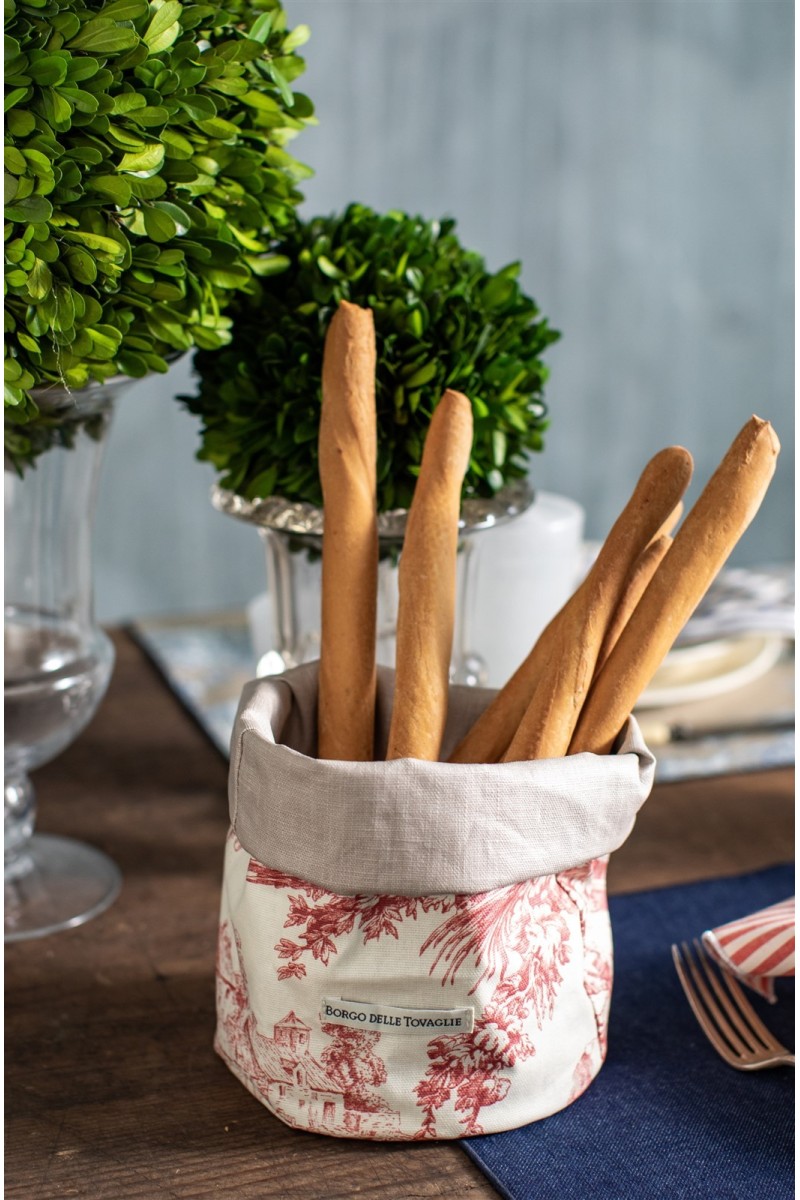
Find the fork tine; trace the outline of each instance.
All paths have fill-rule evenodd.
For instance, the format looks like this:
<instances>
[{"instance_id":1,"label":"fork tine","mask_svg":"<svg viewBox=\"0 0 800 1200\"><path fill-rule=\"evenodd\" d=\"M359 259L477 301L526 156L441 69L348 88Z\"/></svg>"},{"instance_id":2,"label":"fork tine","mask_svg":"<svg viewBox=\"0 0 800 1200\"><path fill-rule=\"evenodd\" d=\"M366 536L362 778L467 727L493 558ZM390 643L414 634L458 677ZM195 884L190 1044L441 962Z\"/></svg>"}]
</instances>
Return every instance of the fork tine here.
<instances>
[{"instance_id":1,"label":"fork tine","mask_svg":"<svg viewBox=\"0 0 800 1200\"><path fill-rule=\"evenodd\" d=\"M724 978L725 983L735 1002L743 1019L747 1021L753 1033L768 1050L781 1051L785 1049L759 1018L735 977L729 971L721 972Z\"/></svg>"},{"instance_id":2,"label":"fork tine","mask_svg":"<svg viewBox=\"0 0 800 1200\"><path fill-rule=\"evenodd\" d=\"M750 1052L753 1048L730 1023L724 1010L716 1003L707 986L700 968L696 965L694 956L689 947L685 946L688 965L693 979L702 999L709 1018L728 1043L733 1053L739 1058Z\"/></svg>"},{"instance_id":3,"label":"fork tine","mask_svg":"<svg viewBox=\"0 0 800 1200\"><path fill-rule=\"evenodd\" d=\"M711 959L700 942L695 938L693 944L697 959L720 1004L745 1043L748 1049L757 1052L765 1048L771 1050L780 1048L762 1025L761 1028L767 1037L761 1037L756 1027L760 1022L741 990L727 971L720 969L719 965Z\"/></svg>"},{"instance_id":4,"label":"fork tine","mask_svg":"<svg viewBox=\"0 0 800 1200\"><path fill-rule=\"evenodd\" d=\"M710 998L703 982L694 967L689 949L686 943L682 943L680 949L676 945L672 945L672 956L677 973L687 999L703 1031L722 1058L736 1067L741 1061L741 1055L734 1049L735 1039L732 1034L731 1044L723 1038L709 1013L701 1002L700 996L705 992L706 1004ZM689 972L696 981L693 985Z\"/></svg>"},{"instance_id":5,"label":"fork tine","mask_svg":"<svg viewBox=\"0 0 800 1200\"><path fill-rule=\"evenodd\" d=\"M694 955L686 943L671 946L673 961L684 992L701 1029L722 1058L731 1066L740 1070L755 1071L766 1067L795 1066L795 1056L774 1037L761 1022L733 976L712 959L701 942L694 940ZM736 1027L736 1032L725 1017L727 1013ZM710 993L708 985L712 988L716 998Z\"/></svg>"}]
</instances>

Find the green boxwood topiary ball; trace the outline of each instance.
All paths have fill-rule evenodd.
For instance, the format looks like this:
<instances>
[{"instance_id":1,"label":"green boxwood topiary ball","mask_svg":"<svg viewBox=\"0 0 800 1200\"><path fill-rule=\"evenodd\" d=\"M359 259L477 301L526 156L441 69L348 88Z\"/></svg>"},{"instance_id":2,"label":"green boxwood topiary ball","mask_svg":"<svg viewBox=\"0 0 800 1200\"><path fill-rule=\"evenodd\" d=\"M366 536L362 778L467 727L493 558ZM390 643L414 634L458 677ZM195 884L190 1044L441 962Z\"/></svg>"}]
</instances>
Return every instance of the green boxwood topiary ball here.
<instances>
[{"instance_id":1,"label":"green boxwood topiary ball","mask_svg":"<svg viewBox=\"0 0 800 1200\"><path fill-rule=\"evenodd\" d=\"M283 273L257 281L252 295L238 295L229 312L233 322L231 343L218 352L196 354L197 394L180 399L202 420L202 444L198 456L216 466L222 486L252 499L274 494L319 505L322 501L317 456L324 337L331 317L341 298L373 310L377 345L376 397L378 418L378 511L409 507L431 413L447 386L465 393L473 402L475 429L473 455L464 485L464 496L488 496L529 471L528 452L541 449L547 421L542 392L548 372L540 355L558 336L518 284L519 263L489 274L481 257L460 245L453 220L429 221L394 211L383 215L355 203L341 215L296 222L277 248L289 265Z\"/></svg>"},{"instance_id":2,"label":"green boxwood topiary ball","mask_svg":"<svg viewBox=\"0 0 800 1200\"><path fill-rule=\"evenodd\" d=\"M282 260L268 253L273 237L286 231L300 197L295 181L310 173L289 155L284 146L312 117L311 101L289 88L304 66L295 49L307 39L306 26L288 32L280 0L228 0L223 4L170 0L12 0L6 5L5 306L6 453L19 468L54 441L69 442L69 423L40 412L28 392L35 387L54 383L73 390L120 373L136 377L166 369L168 355L198 347L210 351L230 340L230 320L224 313L235 291L248 286L254 274L282 268Z\"/></svg>"}]
</instances>

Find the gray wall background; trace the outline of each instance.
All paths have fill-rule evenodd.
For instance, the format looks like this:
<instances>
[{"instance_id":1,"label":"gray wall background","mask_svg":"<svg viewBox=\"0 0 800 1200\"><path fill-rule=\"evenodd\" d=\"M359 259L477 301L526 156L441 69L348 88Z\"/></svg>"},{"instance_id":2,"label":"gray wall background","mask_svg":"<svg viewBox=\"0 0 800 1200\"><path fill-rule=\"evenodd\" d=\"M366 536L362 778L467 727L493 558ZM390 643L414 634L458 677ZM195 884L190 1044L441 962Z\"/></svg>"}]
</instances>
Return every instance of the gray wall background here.
<instances>
[{"instance_id":1,"label":"gray wall background","mask_svg":"<svg viewBox=\"0 0 800 1200\"><path fill-rule=\"evenodd\" d=\"M784 445L775 481L755 524L734 553L737 563L784 561L793 558L793 8L791 0L285 0L290 23L311 25L306 74L298 84L315 102L319 123L294 142L295 153L317 171L305 187L305 214L338 210L351 200L457 219L462 242L482 253L493 270L516 258L523 262L523 283L564 338L547 353L552 375L546 392L552 420L545 451L532 462L535 485L573 497L587 507L587 536L604 537L649 455L670 442L686 444L696 459L692 500L750 413L771 419ZM193 459L198 441L196 423L172 399L189 385L189 365L180 364L167 378L138 383L119 405L102 480L97 530L97 610L100 619L241 606L265 586L264 566L256 533L213 511L207 498L213 472Z\"/></svg>"}]
</instances>

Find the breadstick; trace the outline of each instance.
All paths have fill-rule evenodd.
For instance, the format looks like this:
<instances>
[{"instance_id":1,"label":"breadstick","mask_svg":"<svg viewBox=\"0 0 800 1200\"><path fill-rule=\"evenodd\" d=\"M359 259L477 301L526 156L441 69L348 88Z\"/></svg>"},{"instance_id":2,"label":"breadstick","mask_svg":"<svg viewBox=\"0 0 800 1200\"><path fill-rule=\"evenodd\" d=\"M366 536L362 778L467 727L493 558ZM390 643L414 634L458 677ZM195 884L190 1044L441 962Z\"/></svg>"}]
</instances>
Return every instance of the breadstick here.
<instances>
[{"instance_id":1,"label":"breadstick","mask_svg":"<svg viewBox=\"0 0 800 1200\"><path fill-rule=\"evenodd\" d=\"M636 489L631 521L615 525L585 585L580 610L559 625L552 654L502 761L559 757L566 754L583 702L591 684L598 655L609 624L618 606L634 563L650 540L673 511L690 478L693 461L687 450L672 446L655 457L647 466Z\"/></svg>"},{"instance_id":2,"label":"breadstick","mask_svg":"<svg viewBox=\"0 0 800 1200\"><path fill-rule=\"evenodd\" d=\"M598 674L660 562L672 543L671 534L683 514L684 505L681 501L637 560L617 609L607 630L595 669L595 675Z\"/></svg>"},{"instance_id":3,"label":"breadstick","mask_svg":"<svg viewBox=\"0 0 800 1200\"><path fill-rule=\"evenodd\" d=\"M400 562L395 691L386 759L409 757L438 761L445 724L455 610L456 564L461 490L472 446L473 428L471 401L459 393L447 389L436 408L426 437L420 470L408 518Z\"/></svg>"},{"instance_id":4,"label":"breadstick","mask_svg":"<svg viewBox=\"0 0 800 1200\"><path fill-rule=\"evenodd\" d=\"M376 505L375 335L372 312L343 301L331 320L325 342L322 376L322 407L319 437L319 466L324 502L324 529L322 543L322 603L318 711L318 757L328 759L367 761L373 758L376 678L375 656L378 549Z\"/></svg>"},{"instance_id":5,"label":"breadstick","mask_svg":"<svg viewBox=\"0 0 800 1200\"><path fill-rule=\"evenodd\" d=\"M672 538L665 533L651 541L634 565L632 572L625 586L624 592L607 628L595 667L595 676L599 673L659 565L672 543Z\"/></svg>"},{"instance_id":6,"label":"breadstick","mask_svg":"<svg viewBox=\"0 0 800 1200\"><path fill-rule=\"evenodd\" d=\"M660 538L667 535L673 535L675 528L683 514L684 508L683 502L681 499L665 521L655 534L652 540L654 542Z\"/></svg>"},{"instance_id":7,"label":"breadstick","mask_svg":"<svg viewBox=\"0 0 800 1200\"><path fill-rule=\"evenodd\" d=\"M770 423L753 416L743 427L675 536L672 546L663 560L591 689L570 744L569 753L589 752L608 753L626 719L688 619L756 513L774 473L780 444Z\"/></svg>"},{"instance_id":8,"label":"breadstick","mask_svg":"<svg viewBox=\"0 0 800 1200\"><path fill-rule=\"evenodd\" d=\"M585 580L541 634L531 652L451 755L450 762L499 762L506 753L554 653L561 655L565 644L576 643L588 619L598 646L631 568L648 543L675 514L677 505L691 478L692 458L682 447L669 447L656 454L645 468L630 499L615 523ZM586 679L581 687L588 687L590 679Z\"/></svg>"}]
</instances>

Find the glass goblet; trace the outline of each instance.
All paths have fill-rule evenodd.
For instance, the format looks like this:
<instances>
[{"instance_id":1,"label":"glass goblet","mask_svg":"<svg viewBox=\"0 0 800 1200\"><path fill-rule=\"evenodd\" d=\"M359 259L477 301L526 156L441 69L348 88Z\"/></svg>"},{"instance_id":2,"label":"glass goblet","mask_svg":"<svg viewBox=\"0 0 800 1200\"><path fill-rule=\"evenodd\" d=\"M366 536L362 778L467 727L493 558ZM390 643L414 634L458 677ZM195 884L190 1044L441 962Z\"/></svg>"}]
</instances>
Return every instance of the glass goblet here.
<instances>
[{"instance_id":1,"label":"glass goblet","mask_svg":"<svg viewBox=\"0 0 800 1200\"><path fill-rule=\"evenodd\" d=\"M115 659L112 642L95 624L93 612L91 539L99 470L114 399L128 380L68 393L57 387L35 396L41 410L52 415L58 430L56 441L19 472L7 463L4 478L6 532L4 634L5 781L4 834L5 941L14 941L40 936L83 923L104 910L117 896L122 881L118 868L105 854L74 839L34 833L36 805L29 772L59 755L91 720L107 688Z\"/></svg>"}]
</instances>

